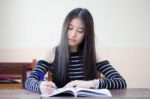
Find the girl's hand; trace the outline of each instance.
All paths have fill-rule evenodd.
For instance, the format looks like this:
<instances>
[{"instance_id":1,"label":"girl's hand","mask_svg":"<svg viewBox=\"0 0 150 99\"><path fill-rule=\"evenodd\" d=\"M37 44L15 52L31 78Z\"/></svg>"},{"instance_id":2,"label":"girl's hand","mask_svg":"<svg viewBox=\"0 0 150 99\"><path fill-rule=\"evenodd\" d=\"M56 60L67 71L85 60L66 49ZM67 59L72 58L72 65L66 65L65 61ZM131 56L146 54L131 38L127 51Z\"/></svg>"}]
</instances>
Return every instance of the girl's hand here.
<instances>
[{"instance_id":1,"label":"girl's hand","mask_svg":"<svg viewBox=\"0 0 150 99\"><path fill-rule=\"evenodd\" d=\"M70 87L83 88L95 88L96 84L94 80L87 81L79 80L74 80L76 81L72 81L65 85L64 87Z\"/></svg>"},{"instance_id":2,"label":"girl's hand","mask_svg":"<svg viewBox=\"0 0 150 99\"><path fill-rule=\"evenodd\" d=\"M42 95L48 95L52 94L55 89L56 91L56 87L55 83L54 83L50 81L42 81L40 85L40 90Z\"/></svg>"}]
</instances>

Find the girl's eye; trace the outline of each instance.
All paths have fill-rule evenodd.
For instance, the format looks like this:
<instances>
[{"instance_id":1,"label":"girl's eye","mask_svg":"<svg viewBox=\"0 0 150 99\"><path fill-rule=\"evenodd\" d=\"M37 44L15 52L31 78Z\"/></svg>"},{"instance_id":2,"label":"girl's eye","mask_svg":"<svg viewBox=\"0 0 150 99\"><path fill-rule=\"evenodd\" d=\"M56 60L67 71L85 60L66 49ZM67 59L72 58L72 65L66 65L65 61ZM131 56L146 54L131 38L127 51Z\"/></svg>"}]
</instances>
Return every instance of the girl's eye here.
<instances>
[{"instance_id":1,"label":"girl's eye","mask_svg":"<svg viewBox=\"0 0 150 99\"><path fill-rule=\"evenodd\" d=\"M78 29L77 32L82 33L84 32L83 29Z\"/></svg>"},{"instance_id":2,"label":"girl's eye","mask_svg":"<svg viewBox=\"0 0 150 99\"><path fill-rule=\"evenodd\" d=\"M69 26L68 29L71 30L74 28L71 26Z\"/></svg>"}]
</instances>

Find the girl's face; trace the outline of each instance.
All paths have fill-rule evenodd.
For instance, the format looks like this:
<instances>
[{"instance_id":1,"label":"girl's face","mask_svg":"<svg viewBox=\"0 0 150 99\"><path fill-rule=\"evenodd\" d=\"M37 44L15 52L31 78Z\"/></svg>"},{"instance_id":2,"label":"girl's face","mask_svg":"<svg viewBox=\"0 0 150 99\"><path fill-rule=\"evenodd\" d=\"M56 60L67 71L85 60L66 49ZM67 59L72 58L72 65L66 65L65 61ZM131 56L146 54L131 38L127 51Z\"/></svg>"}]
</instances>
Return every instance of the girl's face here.
<instances>
[{"instance_id":1,"label":"girl's face","mask_svg":"<svg viewBox=\"0 0 150 99\"><path fill-rule=\"evenodd\" d=\"M68 30L68 39L69 47L78 47L83 40L84 38L84 26L81 19L79 18L76 18L72 19L69 25Z\"/></svg>"}]
</instances>

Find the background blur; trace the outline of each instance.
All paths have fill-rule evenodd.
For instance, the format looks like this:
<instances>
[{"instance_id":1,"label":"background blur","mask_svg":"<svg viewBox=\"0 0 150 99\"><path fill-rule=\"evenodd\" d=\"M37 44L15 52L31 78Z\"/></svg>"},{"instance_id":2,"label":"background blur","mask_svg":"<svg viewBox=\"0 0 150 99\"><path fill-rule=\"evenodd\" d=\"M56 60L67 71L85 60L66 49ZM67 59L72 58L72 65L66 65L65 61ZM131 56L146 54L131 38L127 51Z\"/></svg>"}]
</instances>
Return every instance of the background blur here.
<instances>
[{"instance_id":1,"label":"background blur","mask_svg":"<svg viewBox=\"0 0 150 99\"><path fill-rule=\"evenodd\" d=\"M86 8L90 11L93 16L95 24L95 38L97 47L101 53L102 58L109 60L115 69L119 71L123 76L126 80L129 88L150 88L150 80L148 76L150 76L150 22L150 0L0 0L0 62L25 62L32 61L32 59L40 59L44 53L46 49L52 48L58 44L60 39L62 26L65 16L73 9L77 7L81 7Z\"/></svg>"}]
</instances>

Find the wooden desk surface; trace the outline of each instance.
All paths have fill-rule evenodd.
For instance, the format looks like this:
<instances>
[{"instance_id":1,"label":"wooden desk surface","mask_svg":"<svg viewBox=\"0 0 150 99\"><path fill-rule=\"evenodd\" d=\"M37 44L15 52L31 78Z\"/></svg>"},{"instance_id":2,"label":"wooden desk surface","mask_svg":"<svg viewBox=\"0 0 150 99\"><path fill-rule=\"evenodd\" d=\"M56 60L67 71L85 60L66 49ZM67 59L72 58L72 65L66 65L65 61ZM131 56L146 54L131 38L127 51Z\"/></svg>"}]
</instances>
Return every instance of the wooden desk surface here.
<instances>
[{"instance_id":1,"label":"wooden desk surface","mask_svg":"<svg viewBox=\"0 0 150 99\"><path fill-rule=\"evenodd\" d=\"M11 91L10 89L8 90L8 89L0 90L0 99L49 99L50 98L51 99L52 98L52 99L62 99L63 98L63 99L66 99L67 98L67 99L74 99L75 97L48 97L48 98L44 98L40 96L39 94L36 93L34 93L24 89L12 89ZM150 89L146 89L146 88L144 88L142 89L142 88L123 89L123 90L122 89L118 89L118 90L111 90L112 97L111 98L107 97L105 99L150 99ZM100 99L100 97L92 97L92 99ZM78 99L81 99L81 98L84 99L85 97L78 97ZM91 99L91 97L86 97L87 98ZM104 97L103 98L104 98Z\"/></svg>"}]
</instances>

